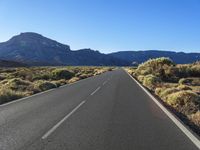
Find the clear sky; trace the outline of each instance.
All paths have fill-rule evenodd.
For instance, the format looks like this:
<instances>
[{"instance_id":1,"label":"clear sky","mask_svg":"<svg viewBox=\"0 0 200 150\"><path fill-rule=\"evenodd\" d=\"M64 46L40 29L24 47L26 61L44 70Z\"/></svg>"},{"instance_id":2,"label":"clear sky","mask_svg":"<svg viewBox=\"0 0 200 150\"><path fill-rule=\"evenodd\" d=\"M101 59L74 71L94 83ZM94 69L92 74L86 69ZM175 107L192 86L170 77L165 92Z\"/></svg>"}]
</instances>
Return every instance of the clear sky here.
<instances>
[{"instance_id":1,"label":"clear sky","mask_svg":"<svg viewBox=\"0 0 200 150\"><path fill-rule=\"evenodd\" d=\"M18 34L21 32L36 32L53 39L71 46L71 49L90 48L106 53L122 50L136 50L155 49L170 50L190 52L200 52L200 0L0 0L0 41L2 42L7 40L14 35Z\"/></svg>"}]
</instances>

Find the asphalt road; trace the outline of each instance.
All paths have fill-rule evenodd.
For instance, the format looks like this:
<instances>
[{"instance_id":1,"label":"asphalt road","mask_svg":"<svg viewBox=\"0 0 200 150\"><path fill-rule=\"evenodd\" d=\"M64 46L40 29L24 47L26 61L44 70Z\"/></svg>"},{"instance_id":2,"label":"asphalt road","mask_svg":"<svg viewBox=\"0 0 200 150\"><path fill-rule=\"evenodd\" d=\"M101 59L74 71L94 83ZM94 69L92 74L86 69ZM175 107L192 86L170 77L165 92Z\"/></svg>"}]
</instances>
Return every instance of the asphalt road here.
<instances>
[{"instance_id":1,"label":"asphalt road","mask_svg":"<svg viewBox=\"0 0 200 150\"><path fill-rule=\"evenodd\" d=\"M83 80L77 83L56 89L30 98L3 106L0 106L0 150L86 150L196 150L198 149L189 139L168 117L136 83L121 69L117 70Z\"/></svg>"}]
</instances>

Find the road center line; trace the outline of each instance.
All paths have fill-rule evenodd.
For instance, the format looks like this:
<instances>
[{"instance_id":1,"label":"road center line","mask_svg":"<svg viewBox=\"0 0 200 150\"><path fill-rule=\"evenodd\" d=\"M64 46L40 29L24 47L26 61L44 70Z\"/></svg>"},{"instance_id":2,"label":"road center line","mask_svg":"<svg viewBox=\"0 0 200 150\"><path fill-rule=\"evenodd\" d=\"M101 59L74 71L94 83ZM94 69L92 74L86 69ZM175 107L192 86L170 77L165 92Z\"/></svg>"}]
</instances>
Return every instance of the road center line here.
<instances>
[{"instance_id":1,"label":"road center line","mask_svg":"<svg viewBox=\"0 0 200 150\"><path fill-rule=\"evenodd\" d=\"M93 95L102 87L99 87L94 91L89 95Z\"/></svg>"},{"instance_id":2,"label":"road center line","mask_svg":"<svg viewBox=\"0 0 200 150\"><path fill-rule=\"evenodd\" d=\"M57 129L62 123L66 120L79 108L87 101L83 101L77 106L68 114L54 126L46 133L42 136L42 139L45 139Z\"/></svg>"},{"instance_id":3,"label":"road center line","mask_svg":"<svg viewBox=\"0 0 200 150\"><path fill-rule=\"evenodd\" d=\"M106 81L104 81L103 84L104 85L108 82Z\"/></svg>"}]
</instances>

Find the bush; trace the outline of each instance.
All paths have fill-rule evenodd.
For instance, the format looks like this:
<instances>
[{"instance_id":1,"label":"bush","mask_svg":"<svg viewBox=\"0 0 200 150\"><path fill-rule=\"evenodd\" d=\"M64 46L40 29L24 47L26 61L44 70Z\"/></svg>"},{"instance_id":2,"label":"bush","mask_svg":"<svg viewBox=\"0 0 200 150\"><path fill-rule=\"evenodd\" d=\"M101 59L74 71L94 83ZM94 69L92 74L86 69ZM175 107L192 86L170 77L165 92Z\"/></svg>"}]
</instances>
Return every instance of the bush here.
<instances>
[{"instance_id":1,"label":"bush","mask_svg":"<svg viewBox=\"0 0 200 150\"><path fill-rule=\"evenodd\" d=\"M177 89L182 90L191 90L193 89L189 87L189 86L181 84L181 85L178 86Z\"/></svg>"},{"instance_id":2,"label":"bush","mask_svg":"<svg viewBox=\"0 0 200 150\"><path fill-rule=\"evenodd\" d=\"M152 75L148 75L144 77L143 81L143 85L149 88L150 89L154 89L155 88L157 84L161 82L160 78L157 77L151 74Z\"/></svg>"},{"instance_id":3,"label":"bush","mask_svg":"<svg viewBox=\"0 0 200 150\"><path fill-rule=\"evenodd\" d=\"M186 78L182 78L179 80L179 84L190 84L192 81L192 79Z\"/></svg>"},{"instance_id":4,"label":"bush","mask_svg":"<svg viewBox=\"0 0 200 150\"><path fill-rule=\"evenodd\" d=\"M59 87L63 85L67 84L67 81L63 79L59 80L53 81L51 83L55 84L57 88L58 87Z\"/></svg>"},{"instance_id":5,"label":"bush","mask_svg":"<svg viewBox=\"0 0 200 150\"><path fill-rule=\"evenodd\" d=\"M15 79L11 79L6 82L5 86L10 89L13 90L18 90L23 91L27 89L28 87L32 85L32 83L28 81L23 80L19 78L13 78Z\"/></svg>"},{"instance_id":6,"label":"bush","mask_svg":"<svg viewBox=\"0 0 200 150\"><path fill-rule=\"evenodd\" d=\"M72 78L75 74L74 73L69 71L65 69L56 69L52 71L52 74L53 78L58 80L59 79L66 79L67 80Z\"/></svg>"},{"instance_id":7,"label":"bush","mask_svg":"<svg viewBox=\"0 0 200 150\"><path fill-rule=\"evenodd\" d=\"M200 111L196 112L196 113L191 115L190 117L189 115L190 120L196 125L200 127Z\"/></svg>"},{"instance_id":8,"label":"bush","mask_svg":"<svg viewBox=\"0 0 200 150\"><path fill-rule=\"evenodd\" d=\"M68 81L68 83L72 83L77 81L81 79L77 77L74 77L72 78Z\"/></svg>"},{"instance_id":9,"label":"bush","mask_svg":"<svg viewBox=\"0 0 200 150\"><path fill-rule=\"evenodd\" d=\"M0 91L0 104L1 104L14 100L24 97L24 94L19 92L16 92L12 90L6 88L2 88Z\"/></svg>"},{"instance_id":10,"label":"bush","mask_svg":"<svg viewBox=\"0 0 200 150\"><path fill-rule=\"evenodd\" d=\"M34 75L32 79L33 81L36 80L47 80L51 79L51 75L49 74L36 74L38 75Z\"/></svg>"},{"instance_id":11,"label":"bush","mask_svg":"<svg viewBox=\"0 0 200 150\"><path fill-rule=\"evenodd\" d=\"M195 64L197 65L193 65L191 68L191 70L190 75L194 77L200 77L200 64Z\"/></svg>"},{"instance_id":12,"label":"bush","mask_svg":"<svg viewBox=\"0 0 200 150\"><path fill-rule=\"evenodd\" d=\"M141 82L143 82L145 76L144 75L140 75L136 78Z\"/></svg>"},{"instance_id":13,"label":"bush","mask_svg":"<svg viewBox=\"0 0 200 150\"><path fill-rule=\"evenodd\" d=\"M47 81L39 80L35 82L34 81L34 86L35 88L41 90L39 91L44 91L54 88L56 88L56 85L53 83Z\"/></svg>"},{"instance_id":14,"label":"bush","mask_svg":"<svg viewBox=\"0 0 200 150\"><path fill-rule=\"evenodd\" d=\"M147 75L151 74L155 76L157 76L164 79L166 77L165 72L165 70L169 67L173 66L174 64L169 58L161 57L162 58L151 59L138 66L138 68L136 70L136 74L139 75Z\"/></svg>"},{"instance_id":15,"label":"bush","mask_svg":"<svg viewBox=\"0 0 200 150\"><path fill-rule=\"evenodd\" d=\"M81 79L84 79L89 77L93 75L87 74L82 74L78 77ZM96 75L97 75L97 74L96 73Z\"/></svg>"},{"instance_id":16,"label":"bush","mask_svg":"<svg viewBox=\"0 0 200 150\"><path fill-rule=\"evenodd\" d=\"M179 91L177 88L166 88L162 90L161 91L159 94L160 97L164 100L166 100L170 94L171 94L175 93Z\"/></svg>"},{"instance_id":17,"label":"bush","mask_svg":"<svg viewBox=\"0 0 200 150\"><path fill-rule=\"evenodd\" d=\"M163 92L166 92L164 91L169 89L166 87L157 87L155 90L155 94L161 97L162 94L163 96Z\"/></svg>"},{"instance_id":18,"label":"bush","mask_svg":"<svg viewBox=\"0 0 200 150\"><path fill-rule=\"evenodd\" d=\"M195 93L191 91L180 91L169 95L166 101L166 102L180 112L186 115L191 115L189 114L195 113L199 110L200 96Z\"/></svg>"},{"instance_id":19,"label":"bush","mask_svg":"<svg viewBox=\"0 0 200 150\"><path fill-rule=\"evenodd\" d=\"M200 84L200 78L182 78L179 80L179 84L184 84L188 85L199 86Z\"/></svg>"}]
</instances>

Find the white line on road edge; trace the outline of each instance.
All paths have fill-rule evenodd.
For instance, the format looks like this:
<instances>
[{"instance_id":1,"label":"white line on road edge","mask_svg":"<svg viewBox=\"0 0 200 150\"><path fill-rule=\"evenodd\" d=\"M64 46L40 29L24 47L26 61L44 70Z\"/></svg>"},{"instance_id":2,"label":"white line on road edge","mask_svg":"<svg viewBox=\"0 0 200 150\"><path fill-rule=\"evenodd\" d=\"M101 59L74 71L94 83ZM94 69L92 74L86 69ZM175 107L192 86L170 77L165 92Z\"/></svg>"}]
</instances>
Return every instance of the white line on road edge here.
<instances>
[{"instance_id":1,"label":"white line on road edge","mask_svg":"<svg viewBox=\"0 0 200 150\"><path fill-rule=\"evenodd\" d=\"M45 134L42 136L42 139L45 139L57 129L62 123L66 120L79 108L87 101L83 101L77 106L68 114L60 121L54 126Z\"/></svg>"},{"instance_id":2,"label":"white line on road edge","mask_svg":"<svg viewBox=\"0 0 200 150\"><path fill-rule=\"evenodd\" d=\"M93 95L102 87L99 87L94 91L89 95Z\"/></svg>"},{"instance_id":3,"label":"white line on road edge","mask_svg":"<svg viewBox=\"0 0 200 150\"><path fill-rule=\"evenodd\" d=\"M147 95L151 97L151 98L161 109L177 126L194 144L200 149L200 143L199 139L188 130L176 117L161 104L152 94L148 91L135 79L125 70L124 70L129 76L130 77L145 91Z\"/></svg>"}]
</instances>

